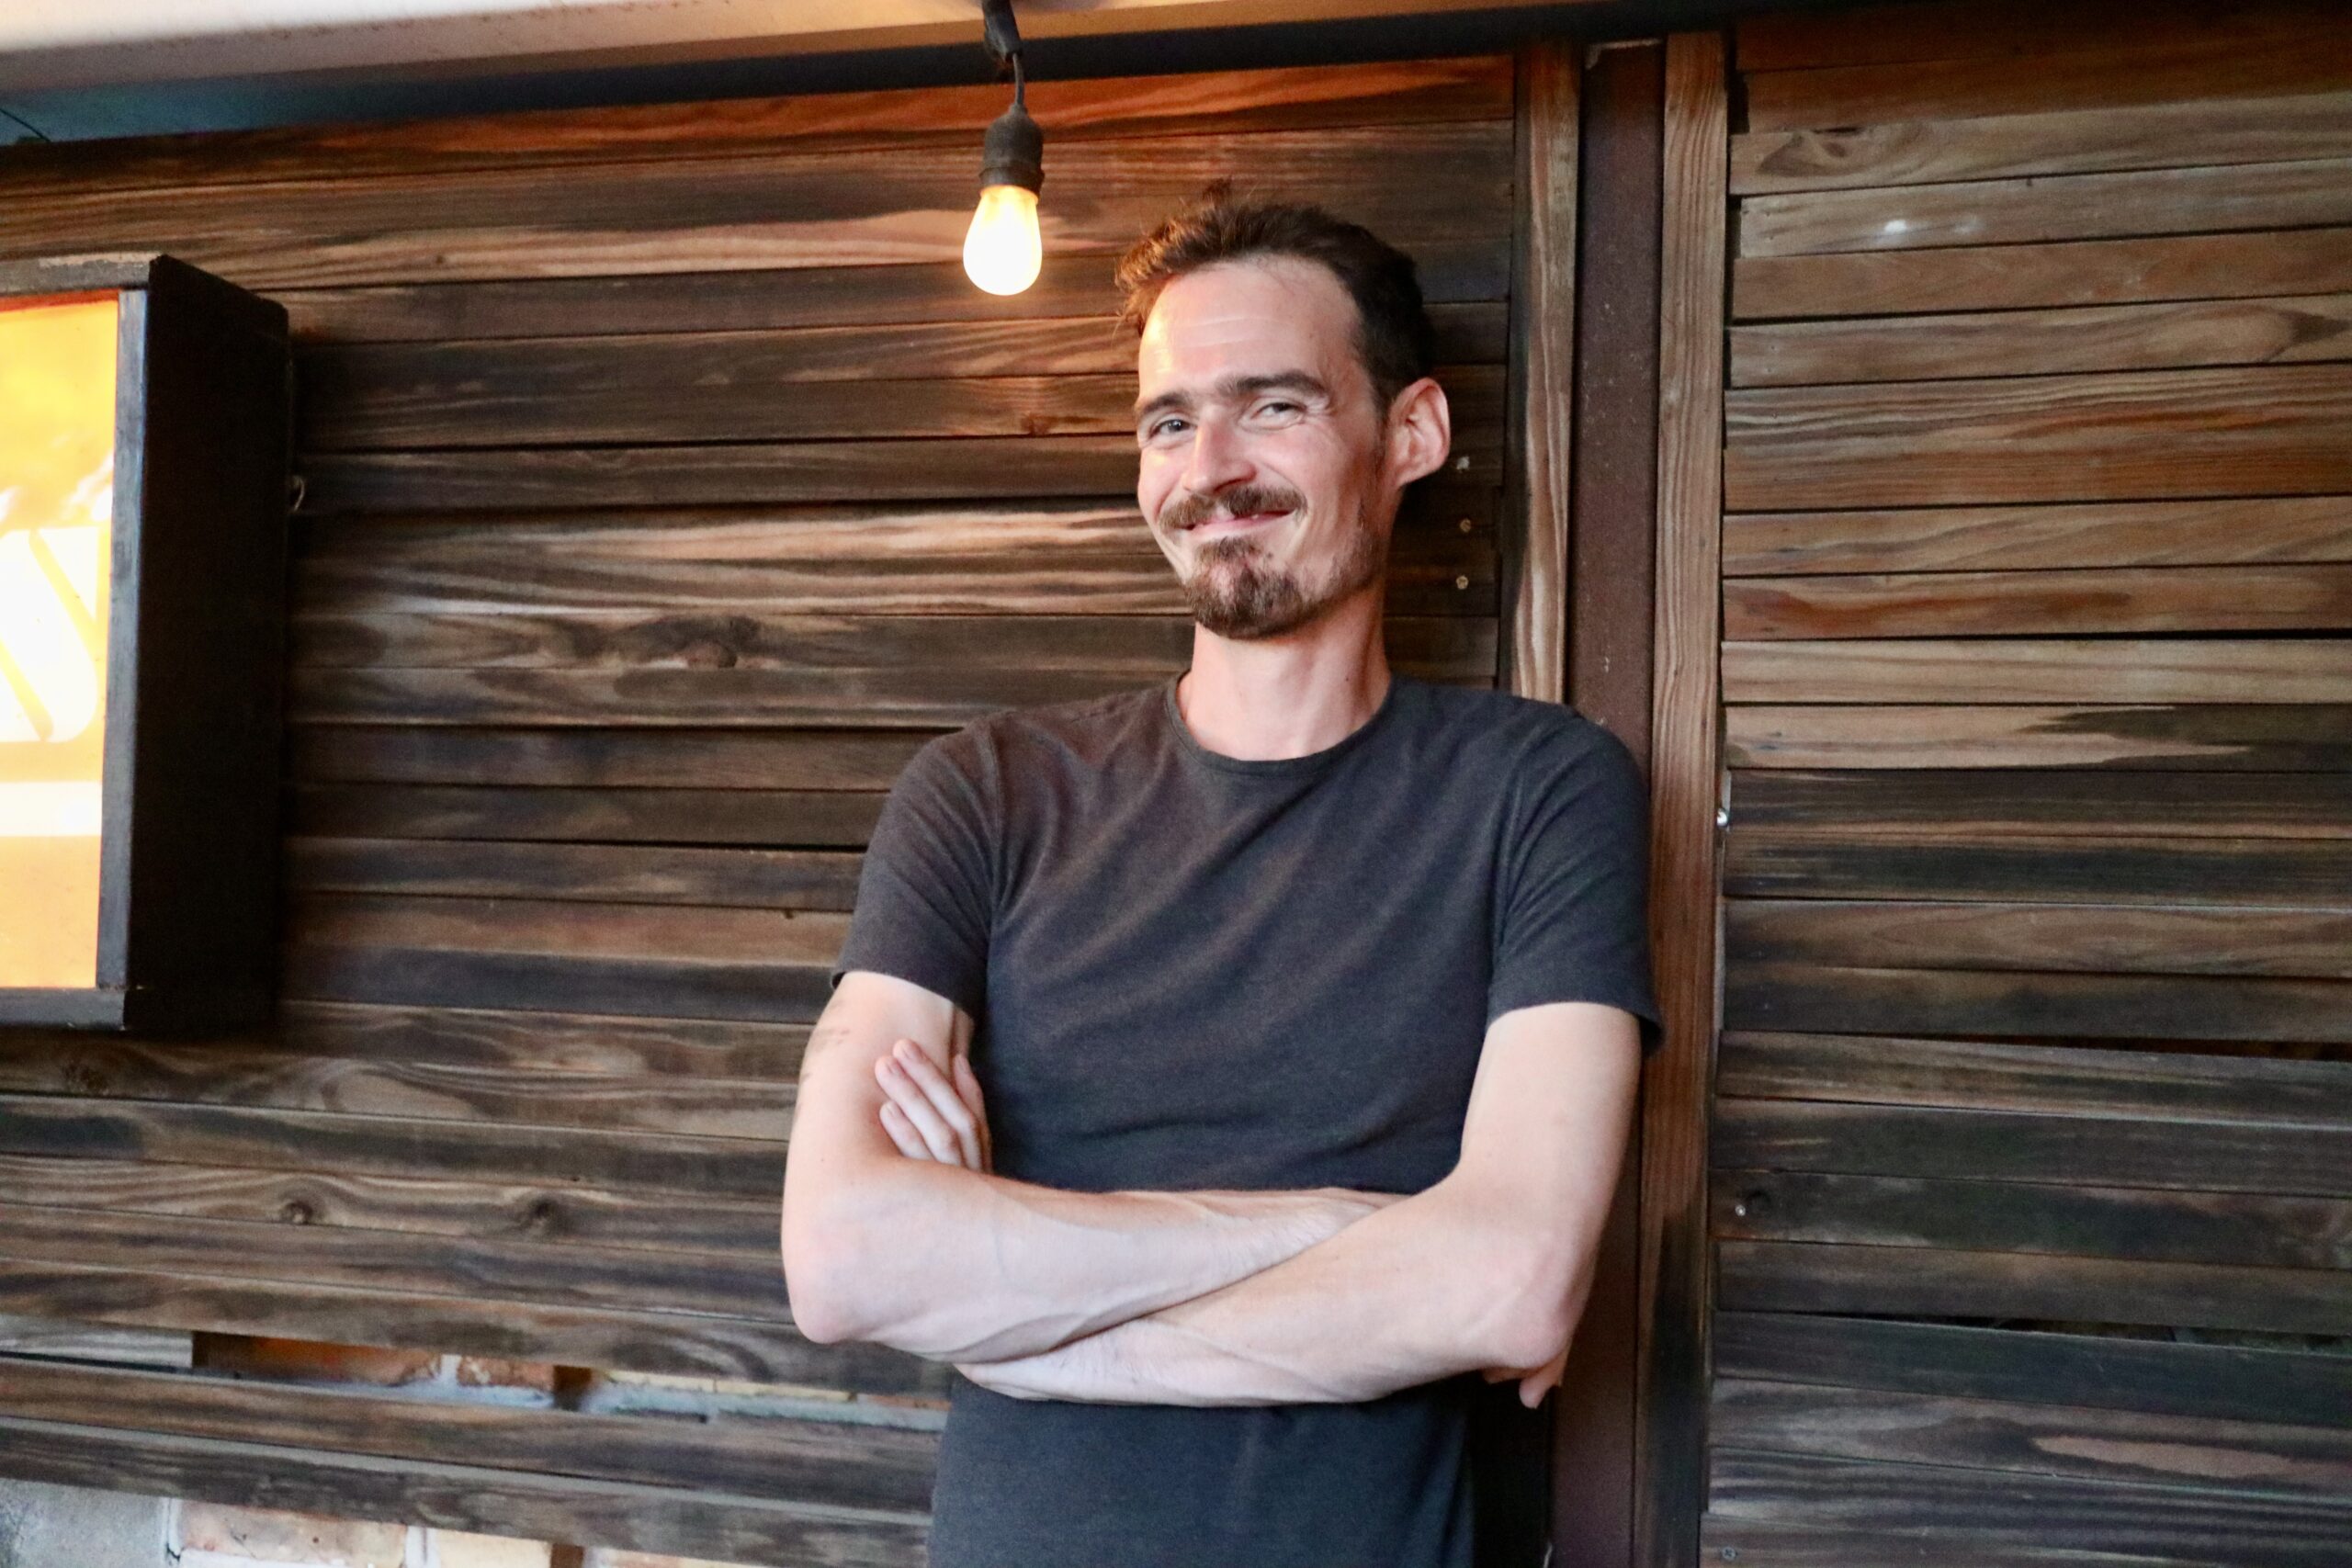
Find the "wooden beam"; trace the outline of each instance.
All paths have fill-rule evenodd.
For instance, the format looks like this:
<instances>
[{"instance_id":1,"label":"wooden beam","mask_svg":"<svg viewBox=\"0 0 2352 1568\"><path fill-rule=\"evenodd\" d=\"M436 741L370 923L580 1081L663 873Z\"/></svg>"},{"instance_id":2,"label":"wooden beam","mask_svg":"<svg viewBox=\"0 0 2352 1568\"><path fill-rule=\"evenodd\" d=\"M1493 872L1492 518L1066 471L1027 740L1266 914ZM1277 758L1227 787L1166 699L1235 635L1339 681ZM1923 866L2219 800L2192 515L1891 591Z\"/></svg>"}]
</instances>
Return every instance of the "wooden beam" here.
<instances>
[{"instance_id":1,"label":"wooden beam","mask_svg":"<svg viewBox=\"0 0 2352 1568\"><path fill-rule=\"evenodd\" d=\"M1666 1043L1645 1065L1642 1134L1642 1345L1635 1562L1657 1564L1693 1562L1702 1495L1708 1284L1704 1141L1718 1005L1718 682L1728 122L1725 41L1718 32L1672 34L1667 43L1660 332L1651 913Z\"/></svg>"},{"instance_id":2,"label":"wooden beam","mask_svg":"<svg viewBox=\"0 0 2352 1568\"><path fill-rule=\"evenodd\" d=\"M1575 301L1576 367L1569 479L1573 513L1567 564L1567 698L1577 710L1620 737L1645 770L1649 761L1656 504L1656 412L1663 45L1654 41L1588 51L1582 89L1577 178L1578 244ZM1627 1155L1602 1240L1599 1265L1556 1400L1552 1487L1554 1568L1632 1568L1639 1296L1638 1129Z\"/></svg>"},{"instance_id":3,"label":"wooden beam","mask_svg":"<svg viewBox=\"0 0 2352 1568\"><path fill-rule=\"evenodd\" d=\"M1524 503L1510 510L1525 523L1506 581L1510 628L1507 674L1511 691L1549 702L1566 700L1565 629L1569 539L1573 364L1576 293L1579 63L1572 45L1547 43L1531 47L1519 57L1518 191L1508 425L1520 446L1521 463L1514 476Z\"/></svg>"}]
</instances>

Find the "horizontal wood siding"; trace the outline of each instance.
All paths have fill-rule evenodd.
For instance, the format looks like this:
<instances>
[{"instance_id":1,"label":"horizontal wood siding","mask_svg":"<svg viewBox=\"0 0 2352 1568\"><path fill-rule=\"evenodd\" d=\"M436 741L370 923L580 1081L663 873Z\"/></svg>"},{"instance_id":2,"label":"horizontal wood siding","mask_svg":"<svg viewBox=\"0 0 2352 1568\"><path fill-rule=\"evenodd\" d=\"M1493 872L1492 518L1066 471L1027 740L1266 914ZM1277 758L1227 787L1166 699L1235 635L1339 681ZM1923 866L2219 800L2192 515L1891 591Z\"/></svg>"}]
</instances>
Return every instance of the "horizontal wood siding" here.
<instances>
[{"instance_id":1,"label":"horizontal wood siding","mask_svg":"<svg viewBox=\"0 0 2352 1568\"><path fill-rule=\"evenodd\" d=\"M1703 1557L1758 1568L2109 1562L2142 1568L2312 1568L2344 1563L2352 1521L2352 38L2336 6L1981 2L1757 17L1736 29L1747 121L1729 139L1734 230L1724 462L1724 977L1708 1193L1716 1282Z\"/></svg>"},{"instance_id":2,"label":"horizontal wood siding","mask_svg":"<svg viewBox=\"0 0 2352 1568\"><path fill-rule=\"evenodd\" d=\"M756 1562L905 1565L920 1562L943 1368L876 1347L811 1345L792 1329L775 1229L797 1063L852 907L861 851L890 780L923 739L990 711L1158 682L1188 660L1191 620L1134 507L1134 342L1114 329L1116 252L1211 176L1237 171L1266 195L1317 200L1407 246L1422 267L1455 421L1457 460L1409 500L1394 552L1388 645L1397 668L1435 681L1492 685L1499 662L1514 194L1513 62L1501 57L1031 85L1049 141L1044 276L1012 300L975 291L958 262L995 87L644 107L9 150L0 155L0 258L159 245L286 305L298 340L300 512L294 518L283 1004L273 1027L235 1038L128 1041L52 1032L0 1035L0 1312L81 1323L309 1338L787 1385L816 1396L891 1396L898 1422L718 1422L439 1406L178 1372L0 1366L0 1472Z\"/></svg>"}]
</instances>

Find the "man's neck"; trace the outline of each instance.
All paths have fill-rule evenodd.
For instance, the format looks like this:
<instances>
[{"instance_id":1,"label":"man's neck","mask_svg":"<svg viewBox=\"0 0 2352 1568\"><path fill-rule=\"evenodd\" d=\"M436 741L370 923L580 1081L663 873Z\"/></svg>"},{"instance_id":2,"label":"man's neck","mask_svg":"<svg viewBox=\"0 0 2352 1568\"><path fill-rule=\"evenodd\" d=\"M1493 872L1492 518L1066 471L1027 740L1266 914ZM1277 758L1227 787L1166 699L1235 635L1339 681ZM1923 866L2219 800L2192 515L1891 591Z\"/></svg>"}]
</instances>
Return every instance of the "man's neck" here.
<instances>
[{"instance_id":1,"label":"man's neck","mask_svg":"<svg viewBox=\"0 0 2352 1568\"><path fill-rule=\"evenodd\" d=\"M1372 717L1385 698L1391 679L1385 653L1381 615L1383 595L1376 587L1340 604L1316 621L1279 637L1246 640L1227 639L1196 625L1191 669L1177 688L1178 707L1195 739L1209 750L1236 759L1266 760L1303 756L1332 747Z\"/></svg>"}]
</instances>

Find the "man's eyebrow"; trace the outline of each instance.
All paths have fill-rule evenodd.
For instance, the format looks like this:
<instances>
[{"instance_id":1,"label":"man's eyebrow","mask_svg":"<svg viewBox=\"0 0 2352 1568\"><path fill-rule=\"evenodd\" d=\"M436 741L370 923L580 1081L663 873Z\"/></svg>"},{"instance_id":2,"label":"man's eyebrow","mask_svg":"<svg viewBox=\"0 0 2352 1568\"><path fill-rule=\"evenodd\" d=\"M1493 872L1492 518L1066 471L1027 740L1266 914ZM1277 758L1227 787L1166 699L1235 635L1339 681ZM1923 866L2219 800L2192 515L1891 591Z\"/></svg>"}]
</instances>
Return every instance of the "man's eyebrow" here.
<instances>
[{"instance_id":1,"label":"man's eyebrow","mask_svg":"<svg viewBox=\"0 0 2352 1568\"><path fill-rule=\"evenodd\" d=\"M1330 389L1316 376L1303 369L1247 375L1229 375L1215 384L1214 392L1221 400L1238 401L1265 391L1283 389L1329 399ZM1190 392L1172 389L1136 404L1135 418L1138 424L1159 412L1189 411L1194 404Z\"/></svg>"}]
</instances>

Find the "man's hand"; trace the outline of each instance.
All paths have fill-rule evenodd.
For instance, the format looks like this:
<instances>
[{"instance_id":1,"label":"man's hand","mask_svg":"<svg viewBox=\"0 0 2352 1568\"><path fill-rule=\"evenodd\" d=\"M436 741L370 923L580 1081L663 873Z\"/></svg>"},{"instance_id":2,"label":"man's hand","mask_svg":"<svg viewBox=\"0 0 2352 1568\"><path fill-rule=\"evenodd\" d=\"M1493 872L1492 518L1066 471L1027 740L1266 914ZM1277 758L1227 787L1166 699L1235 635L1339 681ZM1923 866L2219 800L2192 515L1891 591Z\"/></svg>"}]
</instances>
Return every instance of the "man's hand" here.
<instances>
[{"instance_id":1,"label":"man's hand","mask_svg":"<svg viewBox=\"0 0 2352 1568\"><path fill-rule=\"evenodd\" d=\"M1568 1351L1565 1347L1552 1360L1538 1368L1488 1368L1482 1373L1487 1382L1495 1382L1516 1377L1520 1380L1518 1396L1524 1408L1534 1409L1552 1387L1557 1386L1563 1376Z\"/></svg>"},{"instance_id":2,"label":"man's hand","mask_svg":"<svg viewBox=\"0 0 2352 1568\"><path fill-rule=\"evenodd\" d=\"M877 1112L884 1130L902 1155L911 1158L929 1159L984 1173L992 1169L992 1150L980 1087L964 1052L953 1054L953 1082L942 1074L928 1054L912 1040L901 1038L875 1063L876 1076L887 1097Z\"/></svg>"}]
</instances>

